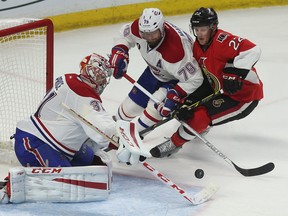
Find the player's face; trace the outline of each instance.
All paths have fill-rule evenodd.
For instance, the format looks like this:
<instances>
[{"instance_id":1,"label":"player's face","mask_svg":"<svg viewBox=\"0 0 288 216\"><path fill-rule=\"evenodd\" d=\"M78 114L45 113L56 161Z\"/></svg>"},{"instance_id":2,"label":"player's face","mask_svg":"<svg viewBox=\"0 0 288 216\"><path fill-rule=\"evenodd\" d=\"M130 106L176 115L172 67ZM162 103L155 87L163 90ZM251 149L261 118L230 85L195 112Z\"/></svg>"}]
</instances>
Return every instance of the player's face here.
<instances>
[{"instance_id":1,"label":"player's face","mask_svg":"<svg viewBox=\"0 0 288 216\"><path fill-rule=\"evenodd\" d=\"M198 41L200 44L201 45L207 45L209 43L211 35L211 31L213 31L208 27L210 26L203 26L199 27L195 27L193 28L194 34L195 35L197 36Z\"/></svg>"},{"instance_id":2,"label":"player's face","mask_svg":"<svg viewBox=\"0 0 288 216\"><path fill-rule=\"evenodd\" d=\"M143 39L147 41L147 42L150 47L154 47L157 46L160 41L162 37L161 32L158 28L156 31L150 32L141 32L140 30L140 35Z\"/></svg>"}]
</instances>

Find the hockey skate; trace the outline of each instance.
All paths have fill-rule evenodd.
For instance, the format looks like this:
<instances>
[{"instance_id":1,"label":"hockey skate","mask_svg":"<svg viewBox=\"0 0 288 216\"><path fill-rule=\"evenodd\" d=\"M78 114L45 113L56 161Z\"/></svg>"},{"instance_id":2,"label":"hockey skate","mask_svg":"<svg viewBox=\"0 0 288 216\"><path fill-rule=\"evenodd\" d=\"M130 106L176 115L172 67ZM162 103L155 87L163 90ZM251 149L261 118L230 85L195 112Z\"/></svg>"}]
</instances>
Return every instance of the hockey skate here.
<instances>
[{"instance_id":1,"label":"hockey skate","mask_svg":"<svg viewBox=\"0 0 288 216\"><path fill-rule=\"evenodd\" d=\"M181 147L179 147L175 146L171 140L172 139L167 139L166 141L158 145L150 150L151 155L154 157L159 158L168 157L175 153L177 153L179 151Z\"/></svg>"},{"instance_id":2,"label":"hockey skate","mask_svg":"<svg viewBox=\"0 0 288 216\"><path fill-rule=\"evenodd\" d=\"M9 203L9 198L7 193L7 189L5 188L7 188L6 184L7 186L7 181L3 181L5 182L0 182L0 204L5 204Z\"/></svg>"}]
</instances>

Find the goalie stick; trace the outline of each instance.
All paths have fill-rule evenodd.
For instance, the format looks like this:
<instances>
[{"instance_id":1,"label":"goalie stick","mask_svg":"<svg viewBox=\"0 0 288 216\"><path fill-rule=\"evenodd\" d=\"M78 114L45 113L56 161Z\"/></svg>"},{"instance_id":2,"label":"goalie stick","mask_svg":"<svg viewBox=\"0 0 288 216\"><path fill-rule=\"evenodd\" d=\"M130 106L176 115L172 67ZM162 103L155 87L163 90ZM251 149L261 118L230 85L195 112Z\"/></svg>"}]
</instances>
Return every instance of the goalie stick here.
<instances>
[{"instance_id":1,"label":"goalie stick","mask_svg":"<svg viewBox=\"0 0 288 216\"><path fill-rule=\"evenodd\" d=\"M198 205L203 203L207 201L215 194L218 189L218 187L214 184L210 184L206 187L191 197L186 193L184 189L183 189L173 182L170 179L154 168L151 165L144 161L140 162L145 169L147 171L152 174L155 178L163 183L175 191L188 201L193 205ZM116 146L119 146L119 143L107 135L97 127L95 126L90 122L75 111L66 105L67 104L62 103L62 106L73 116L77 118L81 121L87 125L96 132L98 133ZM137 135L136 134L132 134L132 138L127 142L133 142L133 136ZM126 140L130 137L125 135L124 139ZM133 130L129 129L131 130L127 130L127 134L128 134ZM128 124L133 124L135 123L129 122L125 122Z\"/></svg>"},{"instance_id":2,"label":"goalie stick","mask_svg":"<svg viewBox=\"0 0 288 216\"><path fill-rule=\"evenodd\" d=\"M240 173L244 176L247 177L261 175L265 174L272 171L273 170L275 166L273 162L270 162L266 164L259 167L253 168L247 168L249 169L242 168L237 165L230 159L213 145L208 141L204 138L191 127L189 125L182 121L179 122L188 130L196 136L205 144L219 156L223 159ZM140 90L144 88L135 81L134 79L127 74L126 73L124 77L126 78L126 79L137 87L140 86L142 87ZM150 93L146 90L144 93L152 100L156 103L160 102Z\"/></svg>"}]
</instances>

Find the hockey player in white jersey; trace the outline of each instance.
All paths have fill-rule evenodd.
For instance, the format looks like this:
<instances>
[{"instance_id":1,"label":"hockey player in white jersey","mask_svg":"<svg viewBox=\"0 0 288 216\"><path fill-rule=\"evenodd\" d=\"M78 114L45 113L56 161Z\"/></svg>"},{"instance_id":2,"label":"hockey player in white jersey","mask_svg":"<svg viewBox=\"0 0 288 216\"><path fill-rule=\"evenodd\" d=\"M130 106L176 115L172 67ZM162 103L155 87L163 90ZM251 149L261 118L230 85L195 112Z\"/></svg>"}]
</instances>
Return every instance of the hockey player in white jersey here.
<instances>
[{"instance_id":1,"label":"hockey player in white jersey","mask_svg":"<svg viewBox=\"0 0 288 216\"><path fill-rule=\"evenodd\" d=\"M48 166L53 167L85 166L95 164L98 159L93 156L98 148L107 146L109 142L98 134L91 130L89 127L73 117L63 108L62 103L67 105L99 128L110 137L115 133L115 123L102 106L100 95L109 82L111 76L111 72L109 64L105 58L97 54L86 56L80 63L80 74L66 74L57 78L55 82L54 88L49 91L40 103L36 112L27 119L18 122L15 135L15 152L18 159L22 166L44 167ZM97 144L91 145L94 149L94 152L85 145L82 145L87 139Z\"/></svg>"},{"instance_id":2,"label":"hockey player in white jersey","mask_svg":"<svg viewBox=\"0 0 288 216\"><path fill-rule=\"evenodd\" d=\"M121 104L116 115L116 119L121 119L130 121L138 116L137 125L139 131L153 125L171 113L175 108L178 103L189 94L195 91L203 83L203 76L198 64L194 58L192 52L193 40L187 33L174 25L164 20L162 12L156 8L146 8L143 12L140 18L130 23L125 25L121 28L119 36L114 39L114 44L109 61L113 69L113 76L117 79L121 78L126 73L129 61L129 50L136 45L144 60L149 64L140 77L137 82L150 92L158 100L163 102L156 105L145 94L135 87L131 90L128 96Z\"/></svg>"},{"instance_id":3,"label":"hockey player in white jersey","mask_svg":"<svg viewBox=\"0 0 288 216\"><path fill-rule=\"evenodd\" d=\"M108 60L95 53L84 58L80 64L80 74L70 73L56 78L54 86L45 96L34 113L28 119L19 121L16 128L15 138L15 153L22 167L9 170L9 180L6 186L0 190L0 204L9 202L18 203L26 201L76 202L91 201L106 199L109 193L112 176L112 163L108 154L101 149L108 146L117 149L116 154L120 162L131 162L130 156L136 164L137 155L133 155L131 148L125 148L125 142L119 142L120 147L116 146L119 137L116 132L117 125L103 107L100 95L108 84L112 73ZM114 141L114 147L108 139L96 132L87 124L69 113L64 104L87 120L94 126Z\"/></svg>"}]
</instances>

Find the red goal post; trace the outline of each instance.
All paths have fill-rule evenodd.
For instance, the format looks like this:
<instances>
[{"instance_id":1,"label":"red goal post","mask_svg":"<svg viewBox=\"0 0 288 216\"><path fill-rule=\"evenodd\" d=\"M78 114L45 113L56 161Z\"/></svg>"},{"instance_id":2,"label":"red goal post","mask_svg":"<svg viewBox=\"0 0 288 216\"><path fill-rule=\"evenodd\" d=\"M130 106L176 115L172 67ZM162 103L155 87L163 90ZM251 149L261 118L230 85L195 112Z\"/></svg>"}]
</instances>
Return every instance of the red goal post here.
<instances>
[{"instance_id":1,"label":"red goal post","mask_svg":"<svg viewBox=\"0 0 288 216\"><path fill-rule=\"evenodd\" d=\"M5 150L13 151L13 143L9 138L14 134L17 121L28 117L36 110L37 106L47 91L53 86L54 38L54 30L52 21L48 19L34 19L25 18L21 19L4 19L0 20L0 159L1 153L6 155Z\"/></svg>"}]
</instances>

